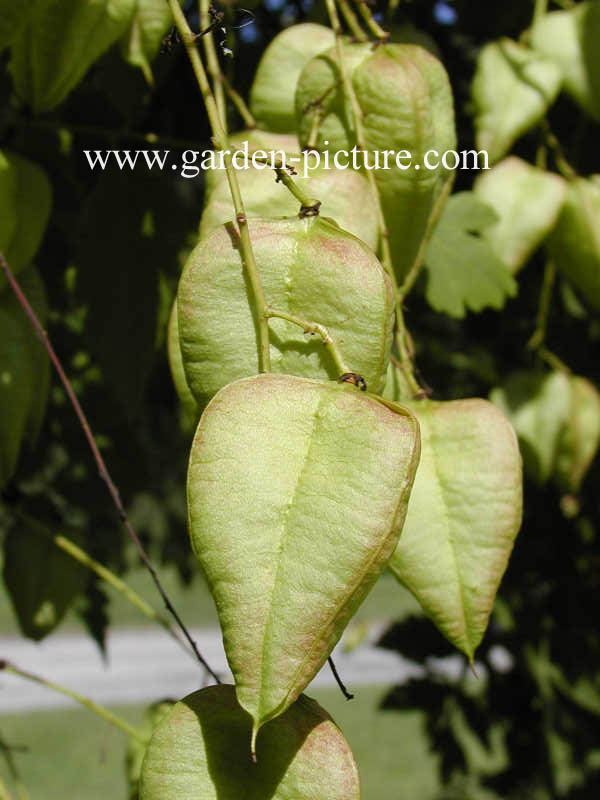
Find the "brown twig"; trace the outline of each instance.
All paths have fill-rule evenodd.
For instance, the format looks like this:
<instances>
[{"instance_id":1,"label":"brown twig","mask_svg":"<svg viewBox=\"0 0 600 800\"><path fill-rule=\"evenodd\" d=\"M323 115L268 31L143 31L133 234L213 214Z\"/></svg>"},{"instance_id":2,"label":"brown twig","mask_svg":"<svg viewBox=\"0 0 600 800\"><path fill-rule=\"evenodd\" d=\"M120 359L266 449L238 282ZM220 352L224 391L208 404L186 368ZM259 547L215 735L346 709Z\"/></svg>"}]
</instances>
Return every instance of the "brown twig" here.
<instances>
[{"instance_id":1,"label":"brown twig","mask_svg":"<svg viewBox=\"0 0 600 800\"><path fill-rule=\"evenodd\" d=\"M122 522L152 578L167 610L172 614L181 631L190 645L199 662L217 683L221 682L218 676L210 667L199 651L195 642L171 602L162 586L155 570L128 518L122 503L119 492L112 480L96 443L87 419L58 358L47 334L16 280L2 252L0 252L0 264L20 304L45 348L57 372L82 428L98 468L100 478L104 481Z\"/></svg>"},{"instance_id":2,"label":"brown twig","mask_svg":"<svg viewBox=\"0 0 600 800\"><path fill-rule=\"evenodd\" d=\"M335 679L338 685L346 700L350 700L354 698L353 694L349 693L346 687L342 681L338 673L335 665L331 656L328 659L328 663Z\"/></svg>"}]
</instances>

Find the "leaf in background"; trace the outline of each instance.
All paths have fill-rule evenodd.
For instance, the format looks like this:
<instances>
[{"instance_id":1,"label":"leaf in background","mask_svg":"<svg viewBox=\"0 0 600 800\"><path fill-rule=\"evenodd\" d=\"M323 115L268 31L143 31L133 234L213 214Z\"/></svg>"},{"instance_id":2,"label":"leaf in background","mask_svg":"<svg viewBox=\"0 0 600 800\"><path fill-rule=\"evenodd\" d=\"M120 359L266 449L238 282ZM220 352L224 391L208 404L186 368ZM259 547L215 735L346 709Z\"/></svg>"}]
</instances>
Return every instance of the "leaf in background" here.
<instances>
[{"instance_id":1,"label":"leaf in background","mask_svg":"<svg viewBox=\"0 0 600 800\"><path fill-rule=\"evenodd\" d=\"M548 240L548 250L557 267L579 292L585 304L596 310L600 310L600 186L596 180L590 179L578 178L569 182L566 200L557 224Z\"/></svg>"},{"instance_id":2,"label":"leaf in background","mask_svg":"<svg viewBox=\"0 0 600 800\"><path fill-rule=\"evenodd\" d=\"M44 113L56 107L82 79L89 68L124 32L135 9L136 0L32 0L28 12L27 22L12 44L12 56L10 68L18 95L30 106L35 114Z\"/></svg>"},{"instance_id":3,"label":"leaf in background","mask_svg":"<svg viewBox=\"0 0 600 800\"><path fill-rule=\"evenodd\" d=\"M493 390L490 394L490 400L507 415L516 430L523 459L525 472L532 480L541 485L547 482L553 472L560 441L567 421L570 409L570 392L569 379L565 373L557 371L549 373L542 373L519 371L510 375L504 385Z\"/></svg>"},{"instance_id":4,"label":"leaf in background","mask_svg":"<svg viewBox=\"0 0 600 800\"><path fill-rule=\"evenodd\" d=\"M250 219L249 229L267 303L274 309L326 326L350 370L363 376L370 390L377 392L383 384L389 356L394 315L391 284L376 256L361 241L320 216L301 219L297 216L285 219ZM259 370L255 304L243 266L237 229L231 223L216 230L193 250L182 273L177 296L180 343L187 382L200 407L204 406L219 389L238 378L258 374ZM270 323L272 371L316 379L337 380L339 371L320 338L309 339L300 326L280 319L271 319Z\"/></svg>"},{"instance_id":5,"label":"leaf in background","mask_svg":"<svg viewBox=\"0 0 600 800\"><path fill-rule=\"evenodd\" d=\"M52 188L46 173L37 165L19 155L5 151L0 156L0 201L2 205L2 222L0 222L0 247L15 275L31 264L42 241L50 214L52 203ZM7 283L5 276L0 273L0 292L4 289ZM7 164L8 177L2 170L3 163ZM14 216L14 225L6 225L6 219L10 223ZM10 192L4 191L9 182Z\"/></svg>"},{"instance_id":6,"label":"leaf in background","mask_svg":"<svg viewBox=\"0 0 600 800\"><path fill-rule=\"evenodd\" d=\"M192 548L207 578L217 606L228 661L235 678L239 703L254 717L254 735L263 724L286 710L324 664L347 624L383 570L398 541L419 456L419 433L415 418L398 413L349 386L321 383L285 375L266 374L232 383L219 392L202 415L192 447L188 475L188 513Z\"/></svg>"},{"instance_id":7,"label":"leaf in background","mask_svg":"<svg viewBox=\"0 0 600 800\"><path fill-rule=\"evenodd\" d=\"M484 46L479 54L472 86L472 94L475 110L476 147L487 151L491 163L497 162L510 150L515 141L539 122L558 95L561 84L561 70L548 58L508 38L502 38Z\"/></svg>"},{"instance_id":8,"label":"leaf in background","mask_svg":"<svg viewBox=\"0 0 600 800\"><path fill-rule=\"evenodd\" d=\"M148 84L152 86L154 82L151 65L159 51L163 38L173 22L171 13L166 0L135 0L135 8L128 30L121 41L121 47L124 58L132 65L141 69Z\"/></svg>"},{"instance_id":9,"label":"leaf in background","mask_svg":"<svg viewBox=\"0 0 600 800\"><path fill-rule=\"evenodd\" d=\"M14 0L0 0L0 52L6 47L11 44L12 40L18 35L27 18L27 10L24 5L19 3Z\"/></svg>"},{"instance_id":10,"label":"leaf in background","mask_svg":"<svg viewBox=\"0 0 600 800\"><path fill-rule=\"evenodd\" d=\"M86 569L57 547L52 540L53 533L40 524L21 522L10 529L5 542L3 576L21 629L24 635L36 641L41 640L56 628L75 599L84 589L86 578Z\"/></svg>"},{"instance_id":11,"label":"leaf in background","mask_svg":"<svg viewBox=\"0 0 600 800\"><path fill-rule=\"evenodd\" d=\"M593 2L581 2L569 10L551 12L541 17L531 30L531 43L534 48L554 62L562 72L565 90L596 120L600 122L600 53L597 45L600 40L600 4Z\"/></svg>"},{"instance_id":12,"label":"leaf in background","mask_svg":"<svg viewBox=\"0 0 600 800\"><path fill-rule=\"evenodd\" d=\"M425 259L427 274L426 298L434 309L459 318L464 317L467 309L477 312L486 307L503 308L507 297L516 295L517 285L507 269L484 236L486 229L497 222L498 218L495 212L472 192L460 192L450 197L429 243Z\"/></svg>"},{"instance_id":13,"label":"leaf in background","mask_svg":"<svg viewBox=\"0 0 600 800\"><path fill-rule=\"evenodd\" d=\"M586 474L598 450L600 443L600 394L591 382L580 376L569 376L570 394L569 416L559 441L556 457L554 477L559 487L564 491L576 494L579 490Z\"/></svg>"},{"instance_id":14,"label":"leaf in background","mask_svg":"<svg viewBox=\"0 0 600 800\"><path fill-rule=\"evenodd\" d=\"M27 436L32 442L36 438L44 416L49 386L50 365L45 351L30 322L11 289L7 288L0 294L0 487L4 486L15 472L23 440ZM44 286L36 269L31 267L18 276L21 288L43 324L47 312Z\"/></svg>"},{"instance_id":15,"label":"leaf in background","mask_svg":"<svg viewBox=\"0 0 600 800\"><path fill-rule=\"evenodd\" d=\"M473 188L474 193L494 210L498 216L497 221L484 229L483 236L513 274L526 264L531 255L542 243L556 223L567 192L567 182L559 176L534 167L519 158L512 156L502 161L489 172L482 172L475 182Z\"/></svg>"},{"instance_id":16,"label":"leaf in background","mask_svg":"<svg viewBox=\"0 0 600 800\"><path fill-rule=\"evenodd\" d=\"M297 25L293 25L282 31L274 38L264 52L258 66L250 94L250 109L260 127L276 133L290 133L295 131L296 121L294 102L294 91L302 69L315 55L331 47L334 42L334 34L329 27L313 23L304 23Z\"/></svg>"},{"instance_id":17,"label":"leaf in background","mask_svg":"<svg viewBox=\"0 0 600 800\"><path fill-rule=\"evenodd\" d=\"M107 385L127 416L135 415L154 359L159 295L159 271L164 253L155 225L153 187L151 178L145 180L137 176L107 173L99 182L90 198L84 216L78 258L78 293L89 306L85 329L90 348L102 368Z\"/></svg>"},{"instance_id":18,"label":"leaf in background","mask_svg":"<svg viewBox=\"0 0 600 800\"><path fill-rule=\"evenodd\" d=\"M313 700L303 695L283 714L263 729L259 738L257 763L253 764L249 757L248 742L252 725L250 718L237 703L234 686L220 685L207 688L189 695L175 705L170 713L159 724L151 740L143 763L140 788L140 800L218 800L267 800L360 800L360 784L357 768L349 746L330 716Z\"/></svg>"},{"instance_id":19,"label":"leaf in background","mask_svg":"<svg viewBox=\"0 0 600 800\"><path fill-rule=\"evenodd\" d=\"M505 416L489 402L477 398L447 402L425 402L409 404L420 423L422 442L421 457L401 538L389 564L391 571L416 597L426 614L449 641L471 659L485 632L496 594L521 523L522 509L522 482L521 459L514 431Z\"/></svg>"}]
</instances>

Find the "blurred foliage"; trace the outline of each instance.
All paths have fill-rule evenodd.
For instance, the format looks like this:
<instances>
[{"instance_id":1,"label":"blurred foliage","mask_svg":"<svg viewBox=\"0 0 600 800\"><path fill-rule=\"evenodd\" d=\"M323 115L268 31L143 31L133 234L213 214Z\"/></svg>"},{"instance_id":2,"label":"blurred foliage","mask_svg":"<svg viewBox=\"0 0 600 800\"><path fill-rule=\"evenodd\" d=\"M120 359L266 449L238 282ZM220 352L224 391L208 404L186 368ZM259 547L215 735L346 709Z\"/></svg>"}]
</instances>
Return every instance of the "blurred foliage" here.
<instances>
[{"instance_id":1,"label":"blurred foliage","mask_svg":"<svg viewBox=\"0 0 600 800\"><path fill-rule=\"evenodd\" d=\"M35 261L46 288L49 309L48 330L90 420L99 445L143 543L159 563L175 565L186 583L197 573L185 529L185 477L189 437L179 428L179 410L166 358L166 327L180 269L196 238L203 197L203 176L188 181L173 171L149 171L144 162L133 171L91 170L83 151L114 149L204 150L210 146L208 125L182 45L152 61L151 87L146 58L138 59L144 71L126 61L118 41L101 56L60 106L34 117L15 95L7 67L8 51L0 52L0 148L39 165L52 180L53 205L46 232ZM451 651L428 620L412 618L389 629L380 644L426 664L425 676L389 692L384 707L425 709L432 746L440 754L445 790L438 800L506 798L513 800L588 800L600 790L600 637L596 617L599 604L600 465L597 458L582 484L575 507L551 484L526 483L524 524L503 582L494 620L477 655L478 681L459 663L459 678L448 677L435 659ZM18 535L27 535L14 510L24 508L49 529L68 528L93 556L121 574L129 568L127 541L62 388L53 379L46 418L35 447L25 442L16 473L4 488L0 508L0 542L14 548ZM435 312L426 301L426 276L422 276L406 303L406 321L413 339L419 372L437 400L487 395L513 372L538 370L543 362L526 344L534 330L544 272L544 253L538 250L518 276L518 292L500 312L488 310L459 319ZM393 25L412 24L434 41L453 84L460 150L475 147L471 84L480 47L503 36L517 40L531 23L534 3L517 0L498 2L398 0ZM323 21L323 5L299 0L256 5L253 26L237 27L241 14L232 3L226 10L227 37L236 57L221 60L231 82L246 99L260 54L278 31L295 21ZM600 386L600 317L584 305L564 278L559 275L550 307L546 346L575 373ZM564 158L580 176L600 173L597 123L578 106L572 94L562 93L548 111L547 124L561 147L547 149L548 169ZM74 603L100 646L111 612L98 579L88 576ZM533 164L547 138L546 128L537 125L520 138L511 152ZM469 191L478 172L459 169L454 191ZM199 29L194 3L184 4L192 24ZM230 127L243 127L234 109L230 108Z\"/></svg>"}]
</instances>

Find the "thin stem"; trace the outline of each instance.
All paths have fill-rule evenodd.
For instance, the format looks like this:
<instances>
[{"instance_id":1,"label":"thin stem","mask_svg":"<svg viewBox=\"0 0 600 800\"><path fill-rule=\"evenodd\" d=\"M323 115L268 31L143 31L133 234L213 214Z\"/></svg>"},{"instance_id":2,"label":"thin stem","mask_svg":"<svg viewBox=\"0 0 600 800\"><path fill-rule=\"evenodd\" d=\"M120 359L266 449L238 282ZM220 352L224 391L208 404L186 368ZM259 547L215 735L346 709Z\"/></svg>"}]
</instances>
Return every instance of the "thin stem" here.
<instances>
[{"instance_id":1,"label":"thin stem","mask_svg":"<svg viewBox=\"0 0 600 800\"><path fill-rule=\"evenodd\" d=\"M21 778L13 756L13 750L17 748L12 748L0 738L0 750L7 764L9 772L17 793L17 800L29 800L29 794ZM4 783L0 777L0 800L12 800L12 795L10 795Z\"/></svg>"},{"instance_id":2,"label":"thin stem","mask_svg":"<svg viewBox=\"0 0 600 800\"><path fill-rule=\"evenodd\" d=\"M328 663L333 675L340 689L346 700L350 700L354 698L354 695L350 693L347 689L340 676L338 672L332 657L328 657Z\"/></svg>"},{"instance_id":3,"label":"thin stem","mask_svg":"<svg viewBox=\"0 0 600 800\"><path fill-rule=\"evenodd\" d=\"M547 145L551 150L557 167L560 173L568 180L573 180L577 178L577 171L570 165L565 156L561 143L552 131L547 120L543 119L541 124L544 137Z\"/></svg>"},{"instance_id":4,"label":"thin stem","mask_svg":"<svg viewBox=\"0 0 600 800\"><path fill-rule=\"evenodd\" d=\"M31 681L62 694L74 700L81 705L87 708L95 713L112 725L120 729L127 735L147 746L148 740L140 731L104 707L99 705L87 697L61 685L19 668L15 665L5 660L0 660L0 670L10 673Z\"/></svg>"},{"instance_id":5,"label":"thin stem","mask_svg":"<svg viewBox=\"0 0 600 800\"><path fill-rule=\"evenodd\" d=\"M414 261L398 291L398 302L402 303L413 287L418 277L423 266L428 246L432 235L439 220L445 205L451 192L456 176L456 172L451 172L444 184L435 202L428 220L426 229Z\"/></svg>"},{"instance_id":6,"label":"thin stem","mask_svg":"<svg viewBox=\"0 0 600 800\"><path fill-rule=\"evenodd\" d=\"M221 123L224 131L227 132L227 115L224 88L221 78L221 71L216 50L212 31L202 37L207 64L209 73L212 79L215 101ZM208 29L212 22L209 12L210 0L199 0L199 6L200 24L202 30Z\"/></svg>"},{"instance_id":7,"label":"thin stem","mask_svg":"<svg viewBox=\"0 0 600 800\"><path fill-rule=\"evenodd\" d=\"M533 16L532 25L534 25L547 13L548 9L548 0L534 0L534 11Z\"/></svg>"},{"instance_id":8,"label":"thin stem","mask_svg":"<svg viewBox=\"0 0 600 800\"><path fill-rule=\"evenodd\" d=\"M570 374L571 372L570 368L557 356L544 346L542 346L537 351L539 356L550 366L554 369Z\"/></svg>"},{"instance_id":9,"label":"thin stem","mask_svg":"<svg viewBox=\"0 0 600 800\"><path fill-rule=\"evenodd\" d=\"M548 319L556 273L556 269L554 263L549 259L545 265L544 275L540 295L539 306L536 321L536 328L527 345L528 349L535 350L542 346L546 337Z\"/></svg>"},{"instance_id":10,"label":"thin stem","mask_svg":"<svg viewBox=\"0 0 600 800\"><path fill-rule=\"evenodd\" d=\"M361 27L358 19L346 0L338 0L338 4L346 22L355 40L360 42L364 42L368 41L368 37Z\"/></svg>"},{"instance_id":11,"label":"thin stem","mask_svg":"<svg viewBox=\"0 0 600 800\"><path fill-rule=\"evenodd\" d=\"M390 38L390 34L381 28L381 27L374 18L368 5L368 3L363 0L353 0L360 14L367 25L373 36L383 43L387 42Z\"/></svg>"},{"instance_id":12,"label":"thin stem","mask_svg":"<svg viewBox=\"0 0 600 800\"><path fill-rule=\"evenodd\" d=\"M340 375L352 372L345 363L337 346L333 340L327 328L321 324L305 320L294 315L269 309L267 313L269 318L277 318L285 320L303 329L304 333L308 334L319 335L332 357Z\"/></svg>"},{"instance_id":13,"label":"thin stem","mask_svg":"<svg viewBox=\"0 0 600 800\"><path fill-rule=\"evenodd\" d=\"M277 181L282 183L301 204L299 215L301 219L308 216L317 216L321 205L321 201L310 196L292 179L288 169L277 166L274 167L277 177Z\"/></svg>"},{"instance_id":14,"label":"thin stem","mask_svg":"<svg viewBox=\"0 0 600 800\"><path fill-rule=\"evenodd\" d=\"M51 540L56 546L79 563L89 569L123 596L139 611L154 622L158 623L188 653L194 657L186 644L172 627L169 621L156 612L140 595L109 569L94 559L85 551L65 536L53 534L36 520L17 508L12 512L30 528L39 535Z\"/></svg>"},{"instance_id":15,"label":"thin stem","mask_svg":"<svg viewBox=\"0 0 600 800\"><path fill-rule=\"evenodd\" d=\"M219 78L223 85L227 94L235 106L243 121L246 128L249 129L257 128L257 123L244 100L238 92L233 87L225 74L221 72Z\"/></svg>"},{"instance_id":16,"label":"thin stem","mask_svg":"<svg viewBox=\"0 0 600 800\"><path fill-rule=\"evenodd\" d=\"M218 684L220 681L217 675L210 667L199 651L196 644L168 597L149 558L131 524L123 506L118 489L112 480L95 440L87 419L47 334L15 278L2 252L0 252L0 265L20 304L45 348L58 374L66 393L77 416L99 471L99 475L105 484L111 497L122 523L134 544L142 561L148 570L167 609L173 616L183 634L195 653L197 659Z\"/></svg>"},{"instance_id":17,"label":"thin stem","mask_svg":"<svg viewBox=\"0 0 600 800\"><path fill-rule=\"evenodd\" d=\"M259 368L261 372L270 372L271 367L268 323L266 313L267 306L251 242L245 211L237 177L228 145L228 137L221 123L218 109L203 65L195 45L195 38L179 5L178 0L166 0L170 8L180 36L185 45L190 61L202 95L213 134L215 146L224 153L224 162L240 235L240 246L244 264L251 285L257 312L259 343Z\"/></svg>"}]
</instances>

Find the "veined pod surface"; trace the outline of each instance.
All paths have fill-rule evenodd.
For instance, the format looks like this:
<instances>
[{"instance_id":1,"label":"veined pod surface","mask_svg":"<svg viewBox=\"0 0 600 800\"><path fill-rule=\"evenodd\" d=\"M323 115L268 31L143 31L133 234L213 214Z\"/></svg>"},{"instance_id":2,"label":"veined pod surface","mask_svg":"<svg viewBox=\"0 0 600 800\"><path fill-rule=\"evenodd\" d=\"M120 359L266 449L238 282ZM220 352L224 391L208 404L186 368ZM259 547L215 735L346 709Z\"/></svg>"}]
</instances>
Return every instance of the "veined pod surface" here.
<instances>
[{"instance_id":1,"label":"veined pod surface","mask_svg":"<svg viewBox=\"0 0 600 800\"><path fill-rule=\"evenodd\" d=\"M89 68L125 31L136 8L136 0L36 0L28 4L26 23L12 44L12 56L10 68L18 95L30 106L35 114L47 112L59 105L84 76Z\"/></svg>"},{"instance_id":2,"label":"veined pod surface","mask_svg":"<svg viewBox=\"0 0 600 800\"><path fill-rule=\"evenodd\" d=\"M436 199L451 172L441 162L444 153L456 147L453 100L448 77L442 63L424 48L410 44L389 44L372 49L368 44L348 45L344 47L345 64L361 111L365 154L377 182L389 235L395 271L401 280L414 261ZM331 50L308 63L299 80L296 93L296 106L299 122L299 138L304 147L310 138L316 115L321 115L316 145L317 149L350 150L357 142L351 107L344 93L336 50ZM429 159L429 168L424 155L435 150L439 156Z\"/></svg>"},{"instance_id":3,"label":"veined pod surface","mask_svg":"<svg viewBox=\"0 0 600 800\"><path fill-rule=\"evenodd\" d=\"M187 486L189 529L193 550L206 576L217 606L227 658L236 682L238 701L253 718L253 743L259 728L291 705L324 664L349 621L387 564L400 536L420 451L419 429L415 418L399 406L395 411L348 385L326 384L285 375L265 374L236 382L222 389L203 413L192 445Z\"/></svg>"},{"instance_id":4,"label":"veined pod surface","mask_svg":"<svg viewBox=\"0 0 600 800\"><path fill-rule=\"evenodd\" d=\"M50 364L43 346L37 337L28 319L11 289L5 289L0 294L0 489L14 474L24 437L34 441L37 436L44 417L50 381ZM40 276L35 268L31 267L22 272L19 278L20 286L43 323L47 312L45 292Z\"/></svg>"},{"instance_id":5,"label":"veined pod surface","mask_svg":"<svg viewBox=\"0 0 600 800\"><path fill-rule=\"evenodd\" d=\"M498 220L484 230L483 234L495 252L513 274L522 268L552 230L560 213L567 191L567 182L559 176L532 166L518 157L511 156L500 162L490 172L483 172L475 181L473 188L475 194L492 207L498 216Z\"/></svg>"},{"instance_id":6,"label":"veined pod surface","mask_svg":"<svg viewBox=\"0 0 600 800\"><path fill-rule=\"evenodd\" d=\"M538 51L546 56L558 66L562 73L565 90L593 117L600 122L600 54L598 48L600 37L600 5L595 1L579 3L572 8L564 11L556 11L543 15L531 29L531 44Z\"/></svg>"},{"instance_id":7,"label":"veined pod surface","mask_svg":"<svg viewBox=\"0 0 600 800\"><path fill-rule=\"evenodd\" d=\"M175 389L182 407L182 426L184 430L194 429L200 414L197 403L190 389L186 378L182 359L179 336L177 304L176 299L173 304L168 324L167 335L167 352L170 369Z\"/></svg>"},{"instance_id":8,"label":"veined pod surface","mask_svg":"<svg viewBox=\"0 0 600 800\"><path fill-rule=\"evenodd\" d=\"M491 163L497 162L509 151L516 140L540 121L557 96L560 89L562 78L561 71L554 62L545 56L508 38L502 38L484 46L479 53L472 89L475 117L476 147L487 151Z\"/></svg>"},{"instance_id":9,"label":"veined pod surface","mask_svg":"<svg viewBox=\"0 0 600 800\"><path fill-rule=\"evenodd\" d=\"M372 208L376 200L366 178L353 170L328 169L323 166L311 170L305 178L302 173L302 166L296 165L300 171L294 178L295 183L311 198L321 201L320 214L335 221L341 228L358 237L373 250L377 249L379 232L376 214L365 213L365 209ZM267 165L237 171L237 176L244 202L246 217L281 217L298 215L300 203L282 184L277 182L275 172ZM208 193L200 225L200 239L204 238L219 225L234 220L235 216L230 190L225 171L213 169L207 189ZM292 147L283 146L293 137L279 135L280 142L272 135L270 146L253 147L249 142L249 153L262 148L270 159L269 151L294 154L299 152L299 142L294 138ZM239 149L247 139L236 138L234 143Z\"/></svg>"},{"instance_id":10,"label":"veined pod surface","mask_svg":"<svg viewBox=\"0 0 600 800\"><path fill-rule=\"evenodd\" d=\"M548 250L557 267L573 284L580 293L584 302L595 310L600 310L600 183L593 179L577 178L569 183L567 195L557 224L548 240Z\"/></svg>"},{"instance_id":11,"label":"veined pod surface","mask_svg":"<svg viewBox=\"0 0 600 800\"><path fill-rule=\"evenodd\" d=\"M285 29L274 38L265 51L259 63L250 94L250 109L260 127L276 132L291 134L295 129L294 89L303 68L315 55L331 47L335 41L332 29L322 25L313 23L301 23Z\"/></svg>"},{"instance_id":12,"label":"veined pod surface","mask_svg":"<svg viewBox=\"0 0 600 800\"><path fill-rule=\"evenodd\" d=\"M449 641L471 659L485 632L496 594L521 524L522 508L522 478L521 459L515 433L507 418L492 404L481 398L445 402L420 401L408 404L419 420L422 439L421 457L410 499L403 532L389 565L392 572L414 595L427 615Z\"/></svg>"},{"instance_id":13,"label":"veined pod surface","mask_svg":"<svg viewBox=\"0 0 600 800\"><path fill-rule=\"evenodd\" d=\"M383 384L390 352L393 321L393 298L389 279L375 256L361 241L321 217L294 218L279 220L249 220L250 236L267 303L272 309L325 325L350 369L363 376L370 390L377 392ZM180 342L187 382L201 409L221 387L237 379L259 373L255 303L243 268L237 229L231 224L219 228L197 246L188 259L181 278L177 296ZM340 373L320 338L308 339L301 327L280 319L270 319L272 371L312 378L337 379Z\"/></svg>"},{"instance_id":14,"label":"veined pod surface","mask_svg":"<svg viewBox=\"0 0 600 800\"><path fill-rule=\"evenodd\" d=\"M251 762L248 750L248 740L252 724L250 717L238 704L233 686L221 685L199 690L178 702L156 728L145 755L141 773L140 800L279 800L360 800L360 785L356 764L345 738L328 714L313 700L303 695L284 714L264 728L259 739L256 765Z\"/></svg>"}]
</instances>

